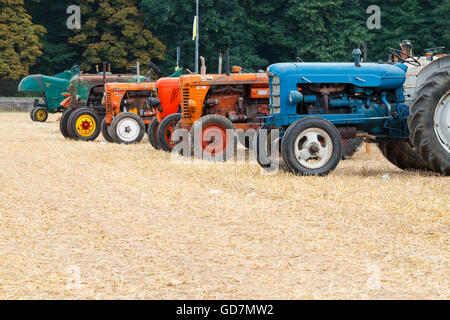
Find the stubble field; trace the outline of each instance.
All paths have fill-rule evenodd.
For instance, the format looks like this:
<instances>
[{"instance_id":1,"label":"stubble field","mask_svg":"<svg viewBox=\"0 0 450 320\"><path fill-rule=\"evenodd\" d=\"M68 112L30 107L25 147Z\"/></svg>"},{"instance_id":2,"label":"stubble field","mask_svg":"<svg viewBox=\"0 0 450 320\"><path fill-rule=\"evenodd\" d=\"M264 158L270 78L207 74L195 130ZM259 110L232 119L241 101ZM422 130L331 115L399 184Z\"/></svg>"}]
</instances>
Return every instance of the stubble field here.
<instances>
[{"instance_id":1,"label":"stubble field","mask_svg":"<svg viewBox=\"0 0 450 320\"><path fill-rule=\"evenodd\" d=\"M263 175L256 163L238 163L214 164L202 162L188 164L173 160L171 155L153 149L147 141L131 146L106 144L102 138L90 143L65 140L60 133L56 115L51 115L48 123L33 123L25 113L0 113L0 299L322 299L375 299L388 298L411 299L450 299L449 237L450 215L450 179L429 173L403 172L386 161L373 145L371 154L361 151L352 160L342 162L336 171L328 177L297 177L290 174Z\"/></svg>"}]
</instances>

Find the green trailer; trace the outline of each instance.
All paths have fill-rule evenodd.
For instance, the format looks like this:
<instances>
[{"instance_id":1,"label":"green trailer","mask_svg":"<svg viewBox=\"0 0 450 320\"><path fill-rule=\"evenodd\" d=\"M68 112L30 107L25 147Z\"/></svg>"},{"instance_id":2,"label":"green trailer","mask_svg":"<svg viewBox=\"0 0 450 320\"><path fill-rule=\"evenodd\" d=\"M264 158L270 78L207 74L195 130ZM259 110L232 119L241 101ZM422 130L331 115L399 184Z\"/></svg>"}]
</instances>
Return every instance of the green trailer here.
<instances>
[{"instance_id":1,"label":"green trailer","mask_svg":"<svg viewBox=\"0 0 450 320\"><path fill-rule=\"evenodd\" d=\"M18 87L18 92L36 92L43 96L44 103L39 103L39 100L35 99L33 107L30 113L30 116L33 121L44 122L47 120L49 113L55 113L64 111L64 107L60 105L65 99L64 93L67 93L67 89L72 78L80 73L80 67L77 64L70 69L52 76L48 76L39 74L35 75L30 75L22 79Z\"/></svg>"}]
</instances>

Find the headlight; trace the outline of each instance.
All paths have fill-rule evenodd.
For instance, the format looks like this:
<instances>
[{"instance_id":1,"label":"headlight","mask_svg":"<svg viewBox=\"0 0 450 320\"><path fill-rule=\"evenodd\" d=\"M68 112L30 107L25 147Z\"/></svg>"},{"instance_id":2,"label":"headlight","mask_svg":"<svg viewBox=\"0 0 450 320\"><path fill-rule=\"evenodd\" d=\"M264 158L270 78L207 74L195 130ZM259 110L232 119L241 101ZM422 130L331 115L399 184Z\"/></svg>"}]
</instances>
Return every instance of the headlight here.
<instances>
[{"instance_id":1,"label":"headlight","mask_svg":"<svg viewBox=\"0 0 450 320\"><path fill-rule=\"evenodd\" d=\"M303 101L303 94L298 91L294 90L292 90L289 95L289 100L290 104L295 105Z\"/></svg>"}]
</instances>

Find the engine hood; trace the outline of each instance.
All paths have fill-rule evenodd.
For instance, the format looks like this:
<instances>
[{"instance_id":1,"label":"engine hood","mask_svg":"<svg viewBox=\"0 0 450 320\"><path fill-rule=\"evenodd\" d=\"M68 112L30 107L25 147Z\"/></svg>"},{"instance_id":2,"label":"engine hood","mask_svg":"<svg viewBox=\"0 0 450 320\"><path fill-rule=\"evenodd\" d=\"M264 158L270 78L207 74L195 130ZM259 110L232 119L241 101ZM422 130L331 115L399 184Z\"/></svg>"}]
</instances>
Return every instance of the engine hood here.
<instances>
[{"instance_id":1,"label":"engine hood","mask_svg":"<svg viewBox=\"0 0 450 320\"><path fill-rule=\"evenodd\" d=\"M377 88L382 90L397 89L402 87L406 79L406 69L402 64L393 65L389 64L367 63L362 63L359 68L353 63L278 63L269 66L268 72L274 76L280 77L280 82L285 78L289 78L288 81L296 81L296 83L333 83L352 84L358 87L368 87Z\"/></svg>"},{"instance_id":2,"label":"engine hood","mask_svg":"<svg viewBox=\"0 0 450 320\"><path fill-rule=\"evenodd\" d=\"M40 75L31 75L22 79L20 83L19 82L18 91L21 92L44 92L44 86L42 78L44 76Z\"/></svg>"}]
</instances>

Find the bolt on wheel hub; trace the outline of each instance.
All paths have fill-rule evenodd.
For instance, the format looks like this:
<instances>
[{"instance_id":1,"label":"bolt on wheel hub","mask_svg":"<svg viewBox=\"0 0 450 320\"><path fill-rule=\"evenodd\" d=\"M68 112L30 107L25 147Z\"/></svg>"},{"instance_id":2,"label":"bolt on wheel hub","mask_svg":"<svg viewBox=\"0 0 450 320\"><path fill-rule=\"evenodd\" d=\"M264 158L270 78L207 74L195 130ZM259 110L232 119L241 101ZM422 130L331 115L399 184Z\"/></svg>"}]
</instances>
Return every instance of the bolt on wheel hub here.
<instances>
[{"instance_id":1,"label":"bolt on wheel hub","mask_svg":"<svg viewBox=\"0 0 450 320\"><path fill-rule=\"evenodd\" d=\"M301 133L297 138L294 147L295 154L297 159L302 166L309 169L318 169L325 165L330 159L333 153L333 146L331 138L324 130L317 128L309 128Z\"/></svg>"}]
</instances>

